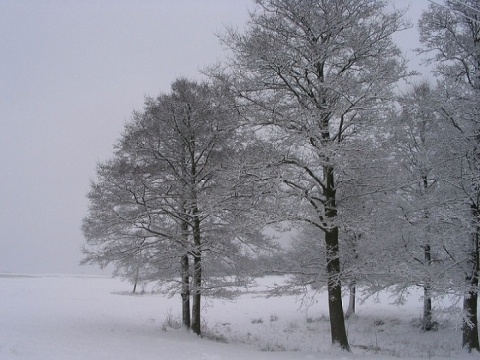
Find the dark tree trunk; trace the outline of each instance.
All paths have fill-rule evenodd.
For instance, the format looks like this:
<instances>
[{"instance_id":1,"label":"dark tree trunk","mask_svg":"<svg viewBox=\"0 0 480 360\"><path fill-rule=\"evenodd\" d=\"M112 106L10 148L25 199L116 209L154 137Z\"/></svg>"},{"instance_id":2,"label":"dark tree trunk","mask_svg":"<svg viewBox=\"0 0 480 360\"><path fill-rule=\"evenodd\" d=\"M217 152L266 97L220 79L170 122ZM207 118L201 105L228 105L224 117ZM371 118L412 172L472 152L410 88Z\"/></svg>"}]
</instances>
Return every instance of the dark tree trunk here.
<instances>
[{"instance_id":1,"label":"dark tree trunk","mask_svg":"<svg viewBox=\"0 0 480 360\"><path fill-rule=\"evenodd\" d=\"M432 309L431 286L431 282L429 277L425 283L423 288L424 292L423 310L423 314L422 329L425 331L429 331L433 329L433 313ZM424 265L428 267L432 265L431 252L431 247L427 239L427 242L424 247ZM428 190L428 178L426 174L422 176L423 186L423 190L426 194ZM429 216L428 211L426 208L424 211L424 218L428 223ZM423 131L421 134L422 144L425 144L425 136Z\"/></svg>"},{"instance_id":2,"label":"dark tree trunk","mask_svg":"<svg viewBox=\"0 0 480 360\"><path fill-rule=\"evenodd\" d=\"M192 323L192 331L198 335L201 335L201 297L202 275L201 250L201 241L200 224L200 220L198 216L198 209L194 206L193 213L193 237L196 250L193 253L194 268L193 277L193 288Z\"/></svg>"},{"instance_id":3,"label":"dark tree trunk","mask_svg":"<svg viewBox=\"0 0 480 360\"><path fill-rule=\"evenodd\" d=\"M136 290L139 278L139 272L140 268L138 266L135 273L134 284L134 285L132 293L136 293Z\"/></svg>"},{"instance_id":4,"label":"dark tree trunk","mask_svg":"<svg viewBox=\"0 0 480 360\"><path fill-rule=\"evenodd\" d=\"M187 254L181 257L181 261L182 283L182 290L181 294L182 300L182 324L186 329L190 329L191 325L190 302L190 285L189 262L189 258Z\"/></svg>"},{"instance_id":5,"label":"dark tree trunk","mask_svg":"<svg viewBox=\"0 0 480 360\"><path fill-rule=\"evenodd\" d=\"M463 308L464 312L463 331L463 337L462 342L463 348L470 352L473 350L480 351L480 346L478 334L478 311L477 307L478 303L479 267L479 230L478 227L476 232L472 237L473 242L470 256L472 268L471 273L466 278L466 283L467 289L464 296ZM476 219L478 219L479 212L477 206L472 206L473 211Z\"/></svg>"},{"instance_id":6,"label":"dark tree trunk","mask_svg":"<svg viewBox=\"0 0 480 360\"><path fill-rule=\"evenodd\" d=\"M423 313L422 330L427 331L429 331L433 329L433 314L432 307L431 288L428 284L424 286L424 294L423 309Z\"/></svg>"},{"instance_id":7,"label":"dark tree trunk","mask_svg":"<svg viewBox=\"0 0 480 360\"><path fill-rule=\"evenodd\" d=\"M191 327L194 333L201 336L201 289L202 277L201 256L199 251L196 251L194 255L194 263L193 286L193 294L192 317L192 322Z\"/></svg>"},{"instance_id":8,"label":"dark tree trunk","mask_svg":"<svg viewBox=\"0 0 480 360\"><path fill-rule=\"evenodd\" d=\"M430 280L427 280L423 288L424 292L423 310L423 314L422 329L425 331L429 331L433 329L433 313L432 308L431 287ZM426 266L430 266L432 262L431 259L431 248L429 244L426 244L424 250L424 258Z\"/></svg>"},{"instance_id":9,"label":"dark tree trunk","mask_svg":"<svg viewBox=\"0 0 480 360\"><path fill-rule=\"evenodd\" d=\"M342 300L341 282L339 277L340 273L340 264L338 242L338 228L335 228L326 233L325 237L327 245L327 277L329 314L330 318L332 345L340 347L342 350L350 351L346 332L345 323Z\"/></svg>"},{"instance_id":10,"label":"dark tree trunk","mask_svg":"<svg viewBox=\"0 0 480 360\"><path fill-rule=\"evenodd\" d=\"M345 321L343 309L340 275L341 271L339 253L339 232L337 226L333 226L330 230L326 231L325 235L327 258L327 277L328 299L332 344L339 347L344 350L350 351L345 325ZM334 173L332 167L326 166L324 169L324 176L326 184L325 189L325 215L328 221L326 225L329 226L334 222L337 214L336 205L336 191L334 185Z\"/></svg>"},{"instance_id":11,"label":"dark tree trunk","mask_svg":"<svg viewBox=\"0 0 480 360\"><path fill-rule=\"evenodd\" d=\"M463 337L462 342L463 348L470 352L474 350L480 351L480 347L478 335L477 308L477 290L476 289L469 291L465 294L463 306L464 313L463 330ZM478 285L478 278L477 280L477 287Z\"/></svg>"}]
</instances>

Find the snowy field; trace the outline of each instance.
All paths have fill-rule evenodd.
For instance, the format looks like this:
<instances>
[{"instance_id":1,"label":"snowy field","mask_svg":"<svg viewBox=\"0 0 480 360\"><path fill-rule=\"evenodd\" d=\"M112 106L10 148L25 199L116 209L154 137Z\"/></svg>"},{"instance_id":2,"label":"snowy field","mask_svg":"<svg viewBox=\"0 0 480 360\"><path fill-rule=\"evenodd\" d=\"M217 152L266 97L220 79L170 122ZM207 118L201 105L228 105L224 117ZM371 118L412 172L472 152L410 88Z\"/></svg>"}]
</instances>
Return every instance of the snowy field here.
<instances>
[{"instance_id":1,"label":"snowy field","mask_svg":"<svg viewBox=\"0 0 480 360\"><path fill-rule=\"evenodd\" d=\"M257 285L234 301L208 299L205 304L203 329L206 336L201 338L175 327L180 315L179 297L168 298L149 287L144 295L131 295L131 285L120 280L102 277L46 275L24 276L0 273L0 359L70 360L123 359L227 360L340 359L383 359L451 358L471 359L479 357L462 353L460 323L456 317L446 314L439 318L438 332L423 333L420 329L421 302L417 293L412 293L404 306L393 305L386 294L380 294L378 301L371 299L358 306L356 315L346 322L353 354L348 354L331 348L325 295L318 295L315 302L307 309L302 306L302 297L289 296L265 298L265 290L280 278L268 277L257 280Z\"/></svg>"}]
</instances>

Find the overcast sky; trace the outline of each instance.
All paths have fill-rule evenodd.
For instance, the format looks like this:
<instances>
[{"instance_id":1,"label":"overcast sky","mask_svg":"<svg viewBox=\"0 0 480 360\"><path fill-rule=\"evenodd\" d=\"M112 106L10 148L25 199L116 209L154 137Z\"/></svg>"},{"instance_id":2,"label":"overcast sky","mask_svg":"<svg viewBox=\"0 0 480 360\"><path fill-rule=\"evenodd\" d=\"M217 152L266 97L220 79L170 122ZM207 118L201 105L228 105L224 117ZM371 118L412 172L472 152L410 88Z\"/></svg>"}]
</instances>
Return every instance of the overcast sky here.
<instances>
[{"instance_id":1,"label":"overcast sky","mask_svg":"<svg viewBox=\"0 0 480 360\"><path fill-rule=\"evenodd\" d=\"M222 58L222 48L214 34L222 31L225 25L244 26L251 0L0 0L0 272L41 273L85 273L97 271L93 268L78 267L83 239L80 228L88 206L86 196L90 182L94 178L96 162L110 158L115 142L134 109L141 109L145 95L155 96L169 90L170 83L181 75L198 80L200 69ZM422 8L427 8L427 0L394 0L397 7L412 5L408 15L415 20ZM416 29L398 36L405 51L416 44Z\"/></svg>"}]
</instances>

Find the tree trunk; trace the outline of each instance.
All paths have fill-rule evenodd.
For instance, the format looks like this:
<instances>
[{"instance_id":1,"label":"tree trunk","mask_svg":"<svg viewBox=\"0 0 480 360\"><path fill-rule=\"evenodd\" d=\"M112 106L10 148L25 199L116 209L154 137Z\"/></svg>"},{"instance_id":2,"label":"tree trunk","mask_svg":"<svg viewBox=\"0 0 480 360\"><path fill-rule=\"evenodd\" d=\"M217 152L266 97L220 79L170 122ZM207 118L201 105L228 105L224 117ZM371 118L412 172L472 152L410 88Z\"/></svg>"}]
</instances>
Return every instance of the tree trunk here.
<instances>
[{"instance_id":1,"label":"tree trunk","mask_svg":"<svg viewBox=\"0 0 480 360\"><path fill-rule=\"evenodd\" d=\"M196 251L194 255L194 263L193 286L193 294L192 317L192 322L191 327L194 333L201 336L201 289L202 277L201 256L199 251Z\"/></svg>"},{"instance_id":2,"label":"tree trunk","mask_svg":"<svg viewBox=\"0 0 480 360\"><path fill-rule=\"evenodd\" d=\"M190 304L190 284L189 263L189 259L187 254L181 257L182 289L181 295L182 299L182 324L186 329L190 329L191 325Z\"/></svg>"},{"instance_id":3,"label":"tree trunk","mask_svg":"<svg viewBox=\"0 0 480 360\"><path fill-rule=\"evenodd\" d=\"M429 331L433 329L433 315L432 308L431 287L430 280L427 280L423 288L424 290L423 309L423 313L422 330ZM432 263L431 258L431 248L429 244L426 244L424 250L424 258L426 266L431 266Z\"/></svg>"},{"instance_id":4,"label":"tree trunk","mask_svg":"<svg viewBox=\"0 0 480 360\"><path fill-rule=\"evenodd\" d=\"M345 318L347 319L356 312L356 281L354 280L350 283L349 288L350 292L349 297L349 304L347 310L345 314Z\"/></svg>"},{"instance_id":5,"label":"tree trunk","mask_svg":"<svg viewBox=\"0 0 480 360\"><path fill-rule=\"evenodd\" d=\"M342 350L350 351L346 332L345 323L342 300L341 284L339 276L340 274L340 264L338 242L338 228L335 228L326 233L325 237L327 245L327 278L329 314L330 318L332 345L340 347Z\"/></svg>"},{"instance_id":6,"label":"tree trunk","mask_svg":"<svg viewBox=\"0 0 480 360\"><path fill-rule=\"evenodd\" d=\"M471 262L472 268L471 273L466 278L467 289L465 292L463 306L464 313L463 328L463 337L462 342L463 348L470 352L473 350L480 351L480 346L478 334L478 321L477 317L478 313L477 307L478 299L478 289L479 281L478 277L479 273L479 232L477 228L477 232L473 236L473 241L471 253ZM474 211L476 216L478 215L478 211L475 207Z\"/></svg>"},{"instance_id":7,"label":"tree trunk","mask_svg":"<svg viewBox=\"0 0 480 360\"><path fill-rule=\"evenodd\" d=\"M424 292L423 313L422 330L427 331L432 330L433 326L432 297L431 299L431 283L429 275L427 279L423 288ZM431 247L429 243L427 237L426 243L424 246L424 265L428 267L432 265L431 252ZM423 192L426 194L428 191L428 178L427 174L422 176L423 186ZM424 211L424 218L428 224L429 214L427 207ZM423 145L425 145L425 136L424 132L421 132L421 140ZM429 228L427 225L427 232Z\"/></svg>"},{"instance_id":8,"label":"tree trunk","mask_svg":"<svg viewBox=\"0 0 480 360\"><path fill-rule=\"evenodd\" d=\"M195 334L201 335L201 297L202 275L201 250L201 241L200 224L200 220L198 216L198 210L195 205L193 209L193 237L195 246L195 250L193 253L194 264L193 283L193 291L192 320L192 329Z\"/></svg>"},{"instance_id":9,"label":"tree trunk","mask_svg":"<svg viewBox=\"0 0 480 360\"><path fill-rule=\"evenodd\" d=\"M463 332L463 337L462 342L463 348L470 352L474 350L480 351L480 347L478 335L477 308L477 290L473 290L471 291L467 291L464 298L463 309L464 309Z\"/></svg>"},{"instance_id":10,"label":"tree trunk","mask_svg":"<svg viewBox=\"0 0 480 360\"><path fill-rule=\"evenodd\" d=\"M332 344L339 347L344 350L350 351L350 347L348 342L345 325L345 321L343 309L340 275L339 240L339 231L337 226L330 225L334 222L337 214L336 205L336 191L334 185L334 176L333 167L327 165L324 169L324 176L326 185L324 193L326 198L325 205L325 215L328 221L327 226L332 226L331 229L325 232L325 236L327 259L327 278L328 298L331 332Z\"/></svg>"},{"instance_id":11,"label":"tree trunk","mask_svg":"<svg viewBox=\"0 0 480 360\"><path fill-rule=\"evenodd\" d=\"M433 329L433 314L432 307L431 288L428 284L424 286L424 294L423 309L423 313L422 330L427 331L429 331Z\"/></svg>"},{"instance_id":12,"label":"tree trunk","mask_svg":"<svg viewBox=\"0 0 480 360\"><path fill-rule=\"evenodd\" d=\"M132 293L136 293L137 284L139 279L139 273L140 267L137 267L135 274L134 281L134 285Z\"/></svg>"}]
</instances>

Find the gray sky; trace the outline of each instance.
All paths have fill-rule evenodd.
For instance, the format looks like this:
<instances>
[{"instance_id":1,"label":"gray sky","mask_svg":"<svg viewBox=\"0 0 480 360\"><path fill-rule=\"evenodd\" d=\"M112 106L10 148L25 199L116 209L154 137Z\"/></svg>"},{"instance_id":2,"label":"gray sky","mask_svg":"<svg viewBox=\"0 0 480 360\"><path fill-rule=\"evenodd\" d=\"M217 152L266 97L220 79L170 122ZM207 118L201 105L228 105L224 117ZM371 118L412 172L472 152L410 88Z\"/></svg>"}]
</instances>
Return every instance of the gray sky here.
<instances>
[{"instance_id":1,"label":"gray sky","mask_svg":"<svg viewBox=\"0 0 480 360\"><path fill-rule=\"evenodd\" d=\"M145 95L155 96L169 90L170 83L181 75L198 80L200 69L217 61L223 56L221 47L214 34L222 31L225 24L243 26L247 18L248 0L0 0L0 272L45 273L81 273L97 271L93 268L78 267L83 239L80 228L88 206L86 195L89 189L90 179L94 178L96 163L111 157L114 143L134 109L141 109ZM414 19L421 9L426 7L427 0L394 0L397 6L402 7L412 3L409 15ZM416 31L412 30L399 37L404 48L415 46Z\"/></svg>"}]
</instances>

